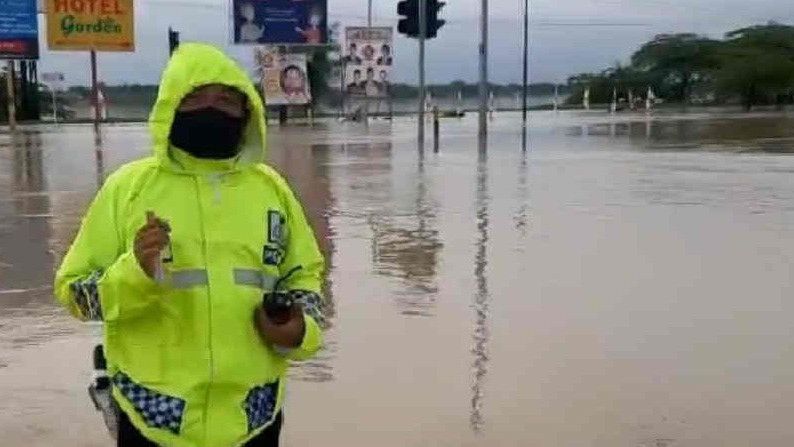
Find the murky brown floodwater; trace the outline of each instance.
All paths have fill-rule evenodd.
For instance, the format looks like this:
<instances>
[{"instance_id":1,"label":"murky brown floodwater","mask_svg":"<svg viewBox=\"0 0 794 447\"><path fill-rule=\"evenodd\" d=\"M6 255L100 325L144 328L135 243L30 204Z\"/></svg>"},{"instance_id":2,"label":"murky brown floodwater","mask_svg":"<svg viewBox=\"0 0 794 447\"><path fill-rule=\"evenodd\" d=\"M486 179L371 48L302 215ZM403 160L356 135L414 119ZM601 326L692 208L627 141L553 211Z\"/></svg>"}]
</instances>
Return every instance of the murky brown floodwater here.
<instances>
[{"instance_id":1,"label":"murky brown floodwater","mask_svg":"<svg viewBox=\"0 0 794 447\"><path fill-rule=\"evenodd\" d=\"M330 285L334 313L326 351L317 359L293 369L284 445L367 446L786 446L794 444L794 280L794 156L794 115L667 115L648 122L644 117L542 113L534 115L528 155L521 157L515 116L497 116L486 156L478 154L473 119L445 122L441 153L418 159L411 122L376 123L367 128L342 124L271 131L272 161L287 173L302 196L331 262ZM89 127L34 128L15 138L0 134L0 444L26 446L109 446L101 421L86 398L93 330L69 319L54 304L49 287L54 266L71 239L83 210L105 172L146 152L148 137L142 126L107 127L100 160Z\"/></svg>"}]
</instances>

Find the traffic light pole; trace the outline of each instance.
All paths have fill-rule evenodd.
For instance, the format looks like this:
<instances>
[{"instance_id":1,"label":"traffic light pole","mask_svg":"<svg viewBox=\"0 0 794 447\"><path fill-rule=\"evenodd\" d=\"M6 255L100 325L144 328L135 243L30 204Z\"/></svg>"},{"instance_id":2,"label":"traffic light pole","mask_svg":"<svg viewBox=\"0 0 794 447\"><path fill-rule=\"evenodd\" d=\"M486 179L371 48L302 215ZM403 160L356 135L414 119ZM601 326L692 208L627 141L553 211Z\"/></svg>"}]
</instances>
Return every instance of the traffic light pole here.
<instances>
[{"instance_id":1,"label":"traffic light pole","mask_svg":"<svg viewBox=\"0 0 794 447\"><path fill-rule=\"evenodd\" d=\"M101 143L101 137L100 126L101 114L99 100L99 90L97 72L97 58L96 51L92 49L90 52L91 80L92 102L94 107L93 120L93 124L95 136L95 140L97 144Z\"/></svg>"},{"instance_id":2,"label":"traffic light pole","mask_svg":"<svg viewBox=\"0 0 794 447\"><path fill-rule=\"evenodd\" d=\"M364 122L369 124L370 106L370 99L365 97L364 115L365 113ZM372 28L372 0L368 0L367 28Z\"/></svg>"},{"instance_id":3,"label":"traffic light pole","mask_svg":"<svg viewBox=\"0 0 794 447\"><path fill-rule=\"evenodd\" d=\"M16 130L16 113L14 76L14 62L8 59L7 64L6 82L7 98L7 107L9 130L12 132Z\"/></svg>"},{"instance_id":4,"label":"traffic light pole","mask_svg":"<svg viewBox=\"0 0 794 447\"><path fill-rule=\"evenodd\" d=\"M529 40L528 36L529 20L529 0L524 0L524 16L523 31L524 35L523 60L523 85L522 92L523 96L522 107L522 130L526 135L527 121L527 106L528 84L528 46Z\"/></svg>"},{"instance_id":5,"label":"traffic light pole","mask_svg":"<svg viewBox=\"0 0 794 447\"><path fill-rule=\"evenodd\" d=\"M488 0L482 0L480 31L481 31L481 39L479 51L480 55L480 69L479 92L480 99L479 110L479 127L478 136L483 137L487 136L488 94Z\"/></svg>"},{"instance_id":6,"label":"traffic light pole","mask_svg":"<svg viewBox=\"0 0 794 447\"><path fill-rule=\"evenodd\" d=\"M425 131L425 104L427 99L425 72L425 43L428 38L435 38L439 29L444 25L446 21L438 19L438 13L444 6L446 2L435 0L400 0L397 6L397 12L401 17L398 23L398 32L412 38L419 38L419 76L418 115L418 136L419 150L423 151Z\"/></svg>"},{"instance_id":7,"label":"traffic light pole","mask_svg":"<svg viewBox=\"0 0 794 447\"><path fill-rule=\"evenodd\" d=\"M418 140L420 149L424 148L425 124L425 105L426 97L425 74L425 43L427 32L427 22L426 17L427 15L426 0L419 0L419 15L419 80L419 94L418 133Z\"/></svg>"}]
</instances>

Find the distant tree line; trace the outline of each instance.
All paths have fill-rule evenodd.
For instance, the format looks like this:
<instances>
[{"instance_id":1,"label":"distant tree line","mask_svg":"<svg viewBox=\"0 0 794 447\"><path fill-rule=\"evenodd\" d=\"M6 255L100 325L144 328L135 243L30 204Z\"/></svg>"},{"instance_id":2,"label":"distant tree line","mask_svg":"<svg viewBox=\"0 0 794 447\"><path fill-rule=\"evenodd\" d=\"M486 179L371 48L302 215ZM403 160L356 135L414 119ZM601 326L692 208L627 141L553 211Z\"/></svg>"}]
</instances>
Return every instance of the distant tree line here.
<instances>
[{"instance_id":1,"label":"distant tree line","mask_svg":"<svg viewBox=\"0 0 794 447\"><path fill-rule=\"evenodd\" d=\"M158 86L154 85L127 84L123 85L100 85L105 96L114 104L119 105L153 105L156 98ZM314 59L312 63L317 69L309 69L309 77L314 98L332 103L338 103L339 90L328 86L326 71L331 62L323 55ZM461 81L456 81L448 84L436 84L428 85L428 91L435 97L455 98L459 91L465 99L479 96L478 84L471 84ZM498 97L515 96L521 96L522 86L518 84L509 84L505 85L489 84L489 91ZM413 99L418 97L418 89L417 85L401 84L393 84L391 92L395 99ZM89 98L91 93L90 88L82 86L69 87L67 95L61 99L68 103L72 103L81 98ZM530 96L553 96L556 85L549 83L529 84L528 91ZM559 94L563 97L569 93L569 85L559 85Z\"/></svg>"},{"instance_id":2,"label":"distant tree line","mask_svg":"<svg viewBox=\"0 0 794 447\"><path fill-rule=\"evenodd\" d=\"M459 80L446 84L436 84L428 85L428 89L434 97L456 97L459 91L464 98L478 97L479 93L479 85L475 83L470 84ZM495 95L503 97L521 95L523 89L521 84L508 84L504 85L494 84L490 84L487 89ZM414 85L397 83L392 85L391 89L393 97L398 99L418 97L418 86ZM556 86L552 83L538 83L528 85L528 96L553 96ZM559 85L559 95L566 95L569 91L569 86L565 85Z\"/></svg>"},{"instance_id":3,"label":"distant tree line","mask_svg":"<svg viewBox=\"0 0 794 447\"><path fill-rule=\"evenodd\" d=\"M775 104L780 105L794 103L794 27L773 22L768 24L749 27L729 32L721 41L691 33L659 35L643 45L633 54L629 65L618 64L598 73L584 73L570 77L568 83L571 90L568 103L582 103L584 91L590 88L590 103L608 103L612 101L613 91L617 90L619 96L624 97L631 91L644 96L650 85L657 97L670 101L684 103L740 103L748 110L757 105Z\"/></svg>"}]
</instances>

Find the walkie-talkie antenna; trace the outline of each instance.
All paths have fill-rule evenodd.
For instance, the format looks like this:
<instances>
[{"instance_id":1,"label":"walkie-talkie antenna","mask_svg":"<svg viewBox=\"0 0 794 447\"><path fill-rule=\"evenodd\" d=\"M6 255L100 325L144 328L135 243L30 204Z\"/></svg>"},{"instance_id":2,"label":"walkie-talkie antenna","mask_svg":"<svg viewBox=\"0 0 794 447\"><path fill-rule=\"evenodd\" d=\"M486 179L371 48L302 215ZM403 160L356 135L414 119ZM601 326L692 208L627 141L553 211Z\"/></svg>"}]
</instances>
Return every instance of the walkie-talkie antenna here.
<instances>
[{"instance_id":1,"label":"walkie-talkie antenna","mask_svg":"<svg viewBox=\"0 0 794 447\"><path fill-rule=\"evenodd\" d=\"M283 276L276 281L273 287L272 293L274 293L278 291L282 283L288 280L291 276L303 268L300 265L295 267L290 270Z\"/></svg>"}]
</instances>

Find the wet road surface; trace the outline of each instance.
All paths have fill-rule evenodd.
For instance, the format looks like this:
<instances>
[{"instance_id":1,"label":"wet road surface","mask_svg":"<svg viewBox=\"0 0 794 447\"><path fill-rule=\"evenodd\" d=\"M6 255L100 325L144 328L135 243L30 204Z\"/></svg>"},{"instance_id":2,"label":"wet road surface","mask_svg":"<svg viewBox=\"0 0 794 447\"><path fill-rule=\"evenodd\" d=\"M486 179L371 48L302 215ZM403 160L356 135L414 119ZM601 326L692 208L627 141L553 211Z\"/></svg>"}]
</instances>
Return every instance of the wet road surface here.
<instances>
[{"instance_id":1,"label":"wet road surface","mask_svg":"<svg viewBox=\"0 0 794 447\"><path fill-rule=\"evenodd\" d=\"M782 114L722 115L608 116L601 113L534 113L527 154L522 156L517 115L497 115L487 147L477 145L475 118L442 121L441 153L418 155L411 121L273 128L269 135L271 160L297 188L329 260L332 324L326 350L316 359L294 368L286 412L284 445L475 446L781 446L794 444L794 336L792 264L794 253L794 117ZM90 126L33 127L16 137L0 134L0 394L0 429L6 446L110 446L100 419L86 395L95 330L70 319L55 304L50 287L52 272L76 231L80 217L102 179L118 165L148 152L148 135L141 125L106 127L102 144L96 147Z\"/></svg>"}]
</instances>

